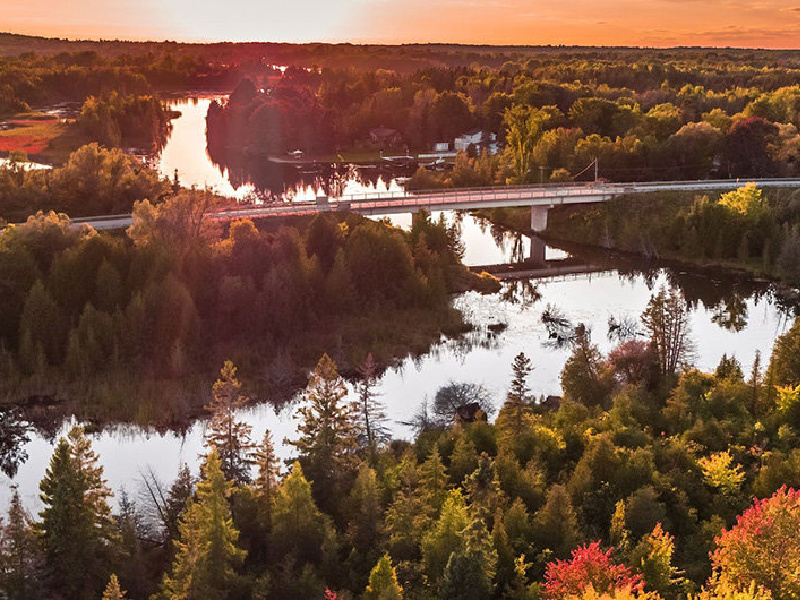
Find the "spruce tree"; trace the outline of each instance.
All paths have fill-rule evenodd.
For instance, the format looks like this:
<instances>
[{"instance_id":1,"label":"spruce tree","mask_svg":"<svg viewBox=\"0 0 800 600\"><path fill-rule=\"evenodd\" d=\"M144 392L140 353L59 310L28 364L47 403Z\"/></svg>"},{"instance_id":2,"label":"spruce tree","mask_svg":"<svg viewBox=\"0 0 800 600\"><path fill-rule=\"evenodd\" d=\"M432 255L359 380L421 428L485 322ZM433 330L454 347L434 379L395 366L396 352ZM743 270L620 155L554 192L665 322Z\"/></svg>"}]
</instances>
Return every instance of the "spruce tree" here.
<instances>
[{"instance_id":1,"label":"spruce tree","mask_svg":"<svg viewBox=\"0 0 800 600\"><path fill-rule=\"evenodd\" d=\"M565 559L578 544L579 536L577 521L568 493L562 485L553 485L548 493L546 504L534 517L534 532L537 543L541 549L548 548L552 551L555 558Z\"/></svg>"},{"instance_id":2,"label":"spruce tree","mask_svg":"<svg viewBox=\"0 0 800 600\"><path fill-rule=\"evenodd\" d=\"M272 514L276 491L278 485L279 465L275 452L270 430L266 430L262 443L255 450L255 461L258 471L254 486L260 507L263 524L268 531L272 524Z\"/></svg>"},{"instance_id":3,"label":"spruce tree","mask_svg":"<svg viewBox=\"0 0 800 600\"><path fill-rule=\"evenodd\" d=\"M80 428L72 428L67 439L61 438L54 452L44 478L40 484L43 509L40 513L41 522L37 524L46 565L47 580L50 588L69 598L92 598L97 596L108 576L112 550L117 543L108 500L111 493L102 477L102 467L97 464L97 457L91 448L91 443Z\"/></svg>"},{"instance_id":4,"label":"spruce tree","mask_svg":"<svg viewBox=\"0 0 800 600\"><path fill-rule=\"evenodd\" d=\"M40 559L36 535L31 524L30 518L22 505L18 491L14 489L10 503L6 525L3 529L2 542L0 549L0 589L8 600L22 600L39 597L41 591L38 579L40 564Z\"/></svg>"},{"instance_id":5,"label":"spruce tree","mask_svg":"<svg viewBox=\"0 0 800 600\"><path fill-rule=\"evenodd\" d=\"M494 580L497 563L497 554L486 524L486 511L482 508L477 508L470 524L463 532L464 543L462 547L451 554L439 586L441 598L457 598L461 600L481 600L492 597L494 590Z\"/></svg>"},{"instance_id":6,"label":"spruce tree","mask_svg":"<svg viewBox=\"0 0 800 600\"><path fill-rule=\"evenodd\" d=\"M20 359L22 367L29 374L41 375L43 367L58 362L61 356L64 333L62 317L58 305L46 288L42 281L38 280L33 286L28 293L19 323L20 331Z\"/></svg>"},{"instance_id":7,"label":"spruce tree","mask_svg":"<svg viewBox=\"0 0 800 600\"><path fill-rule=\"evenodd\" d=\"M462 485L465 477L472 473L478 466L479 457L472 441L465 431L463 427L459 426L457 432L453 451L450 460L450 466L449 470L451 482L457 486Z\"/></svg>"},{"instance_id":8,"label":"spruce tree","mask_svg":"<svg viewBox=\"0 0 800 600\"><path fill-rule=\"evenodd\" d=\"M498 443L502 448L512 451L523 464L530 459L535 449L535 444L532 436L535 421L529 400L530 390L527 384L527 378L531 371L530 360L521 352L515 358L512 366L514 377L505 402L498 414L496 423Z\"/></svg>"},{"instance_id":9,"label":"spruce tree","mask_svg":"<svg viewBox=\"0 0 800 600\"><path fill-rule=\"evenodd\" d=\"M388 538L388 548L390 552L397 560L404 561L418 560L420 556L420 543L431 522L432 510L425 500L425 491L421 486L420 478L415 455L409 451L404 454L398 469L401 488L396 493L393 501L386 512L385 527Z\"/></svg>"},{"instance_id":10,"label":"spruce tree","mask_svg":"<svg viewBox=\"0 0 800 600\"><path fill-rule=\"evenodd\" d=\"M213 401L205 407L213 415L205 437L206 444L216 449L221 461L222 470L226 478L238 483L249 482L252 459L251 455L254 447L250 437L252 430L251 425L236 419L236 412L246 405L248 399L240 394L241 385L236 375L237 369L230 360L224 362L220 375L213 387Z\"/></svg>"},{"instance_id":11,"label":"spruce tree","mask_svg":"<svg viewBox=\"0 0 800 600\"><path fill-rule=\"evenodd\" d=\"M145 552L142 547L141 538L142 526L135 503L131 501L126 491L123 490L120 497L119 512L116 516L116 521L120 543L118 548L119 552L119 560L118 577L133 597L146 597L150 592L145 561Z\"/></svg>"},{"instance_id":12,"label":"spruce tree","mask_svg":"<svg viewBox=\"0 0 800 600\"><path fill-rule=\"evenodd\" d=\"M438 515L448 495L449 483L446 469L441 459L439 452L438 444L434 444L433 448L430 454L423 464L419 467L420 481L425 502L429 505L435 515Z\"/></svg>"},{"instance_id":13,"label":"spruce tree","mask_svg":"<svg viewBox=\"0 0 800 600\"><path fill-rule=\"evenodd\" d=\"M403 596L403 589L398 583L395 570L392 564L391 558L387 555L383 555L378 561L370 573L369 580L364 596L364 600L402 600Z\"/></svg>"},{"instance_id":14,"label":"spruce tree","mask_svg":"<svg viewBox=\"0 0 800 600\"><path fill-rule=\"evenodd\" d=\"M302 562L318 562L321 557L321 547L325 538L325 519L317 507L311 494L311 487L303 472L301 465L295 461L289 473L280 484L275 500L273 518L273 536L281 556L292 554L295 560Z\"/></svg>"},{"instance_id":15,"label":"spruce tree","mask_svg":"<svg viewBox=\"0 0 800 600\"><path fill-rule=\"evenodd\" d=\"M232 521L228 499L232 490L232 483L226 480L222 471L221 461L216 451L212 450L202 468L202 476L197 485L196 499L190 501L180 521L180 538L176 542L176 555L170 573L164 576L160 597L164 600L222 600L228 597L229 591L236 578L235 569L243 560L246 552L237 546L239 534Z\"/></svg>"},{"instance_id":16,"label":"spruce tree","mask_svg":"<svg viewBox=\"0 0 800 600\"><path fill-rule=\"evenodd\" d=\"M514 375L510 389L507 396L507 401L522 406L527 405L530 389L527 384L527 379L532 370L531 362L522 351L513 359L512 368Z\"/></svg>"},{"instance_id":17,"label":"spruce tree","mask_svg":"<svg viewBox=\"0 0 800 600\"><path fill-rule=\"evenodd\" d=\"M115 574L111 574L109 580L102 597L102 600L123 600L126 596L126 592L122 591L117 577Z\"/></svg>"},{"instance_id":18,"label":"spruce tree","mask_svg":"<svg viewBox=\"0 0 800 600\"><path fill-rule=\"evenodd\" d=\"M352 512L352 516L350 520L349 538L353 548L364 554L379 546L383 535L383 515L380 492L375 471L366 463L361 463L358 474L350 496L349 506Z\"/></svg>"},{"instance_id":19,"label":"spruce tree","mask_svg":"<svg viewBox=\"0 0 800 600\"><path fill-rule=\"evenodd\" d=\"M345 490L345 483L351 480L357 460L355 453L358 447L354 405L345 401L347 390L333 360L326 353L318 362L304 398L304 404L297 412L300 438L289 442L299 450L299 461L311 481L317 500L330 514L336 506L336 500Z\"/></svg>"},{"instance_id":20,"label":"spruce tree","mask_svg":"<svg viewBox=\"0 0 800 600\"><path fill-rule=\"evenodd\" d=\"M464 539L462 534L471 521L461 492L458 488L450 492L443 506L440 517L422 540L422 567L431 585L436 589L443 575L452 554L463 550Z\"/></svg>"}]
</instances>

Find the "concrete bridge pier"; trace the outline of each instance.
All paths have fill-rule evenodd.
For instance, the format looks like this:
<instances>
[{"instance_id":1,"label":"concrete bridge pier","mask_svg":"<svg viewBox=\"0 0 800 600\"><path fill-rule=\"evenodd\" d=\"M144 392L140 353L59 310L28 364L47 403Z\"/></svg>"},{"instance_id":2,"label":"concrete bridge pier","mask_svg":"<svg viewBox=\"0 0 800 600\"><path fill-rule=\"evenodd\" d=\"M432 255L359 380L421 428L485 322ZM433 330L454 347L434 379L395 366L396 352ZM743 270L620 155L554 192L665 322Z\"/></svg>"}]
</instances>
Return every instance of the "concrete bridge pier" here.
<instances>
[{"instance_id":1,"label":"concrete bridge pier","mask_svg":"<svg viewBox=\"0 0 800 600\"><path fill-rule=\"evenodd\" d=\"M550 206L531 206L531 230L534 232L542 232L546 230L547 224L548 213Z\"/></svg>"}]
</instances>

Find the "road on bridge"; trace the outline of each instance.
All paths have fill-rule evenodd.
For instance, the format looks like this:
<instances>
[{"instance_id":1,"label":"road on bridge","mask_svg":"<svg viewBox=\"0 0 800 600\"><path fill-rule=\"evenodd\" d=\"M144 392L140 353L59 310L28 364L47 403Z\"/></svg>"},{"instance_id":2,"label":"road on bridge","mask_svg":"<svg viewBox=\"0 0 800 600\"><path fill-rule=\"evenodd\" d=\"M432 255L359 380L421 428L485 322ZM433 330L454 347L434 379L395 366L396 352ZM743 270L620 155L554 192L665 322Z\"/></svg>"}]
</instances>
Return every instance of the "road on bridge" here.
<instances>
[{"instance_id":1,"label":"road on bridge","mask_svg":"<svg viewBox=\"0 0 800 600\"><path fill-rule=\"evenodd\" d=\"M314 202L293 202L241 206L224 209L210 214L210 218L224 220L247 218L280 217L342 211L370 215L383 215L413 213L423 209L430 211L461 210L522 206L532 206L532 230L543 230L546 226L546 211L555 206L567 204L582 204L604 202L623 194L668 191L710 191L735 189L746 184L745 180L700 180L696 181L616 183L600 182L478 188L467 188L415 191L381 192L365 195L356 195L330 199L325 197L319 198ZM73 219L72 223L87 223L97 230L126 228L132 224L131 214L97 216ZM800 188L800 179L754 179L754 183L759 187Z\"/></svg>"}]
</instances>

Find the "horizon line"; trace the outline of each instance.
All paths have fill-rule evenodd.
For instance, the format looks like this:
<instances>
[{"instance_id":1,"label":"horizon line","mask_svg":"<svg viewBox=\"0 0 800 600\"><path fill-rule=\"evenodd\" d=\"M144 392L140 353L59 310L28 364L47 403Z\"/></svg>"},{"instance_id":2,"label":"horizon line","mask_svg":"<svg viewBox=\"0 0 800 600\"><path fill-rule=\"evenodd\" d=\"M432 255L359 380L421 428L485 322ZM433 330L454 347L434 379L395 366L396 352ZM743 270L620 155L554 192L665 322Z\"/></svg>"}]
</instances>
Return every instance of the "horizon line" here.
<instances>
[{"instance_id":1,"label":"horizon line","mask_svg":"<svg viewBox=\"0 0 800 600\"><path fill-rule=\"evenodd\" d=\"M131 38L75 37L20 33L9 31L0 31L0 36L10 36L68 43L87 43L152 44L171 44L192 46L211 45L262 44L306 46L310 45L353 46L378 46L393 47L416 46L450 46L523 49L530 48L616 49L669 50L755 50L769 52L779 52L784 51L793 52L800 51L800 47L778 47L719 45L700 45L678 44L674 45L616 44L577 44L559 43L555 44L517 43L500 44L496 43L440 41L409 41L405 42L371 41L364 39L343 40L289 41L249 40L212 40L200 38L179 40L175 39Z\"/></svg>"}]
</instances>

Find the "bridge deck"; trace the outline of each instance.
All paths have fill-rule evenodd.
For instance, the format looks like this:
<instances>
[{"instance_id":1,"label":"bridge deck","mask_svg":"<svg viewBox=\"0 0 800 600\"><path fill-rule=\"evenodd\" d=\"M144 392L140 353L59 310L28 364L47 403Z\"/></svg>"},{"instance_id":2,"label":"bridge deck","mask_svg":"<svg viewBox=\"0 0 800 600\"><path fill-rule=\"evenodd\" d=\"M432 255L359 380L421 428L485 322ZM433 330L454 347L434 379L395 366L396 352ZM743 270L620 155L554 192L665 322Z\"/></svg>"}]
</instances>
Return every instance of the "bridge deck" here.
<instances>
[{"instance_id":1,"label":"bridge deck","mask_svg":"<svg viewBox=\"0 0 800 600\"><path fill-rule=\"evenodd\" d=\"M674 191L705 191L734 189L743 185L745 181L733 180L704 180L700 181L674 182L551 184L535 186L476 188L388 192L348 196L330 200L319 198L316 202L288 203L237 207L213 213L210 218L226 220L248 217L273 217L316 214L320 212L348 211L369 215L413 213L423 209L432 211L455 210L468 210L514 206L551 207L564 204L579 204L604 202L620 195L639 192ZM110 229L127 227L132 223L131 215L108 215L74 219L73 222L90 224L96 229ZM755 183L760 187L800 188L800 179L756 179Z\"/></svg>"}]
</instances>

